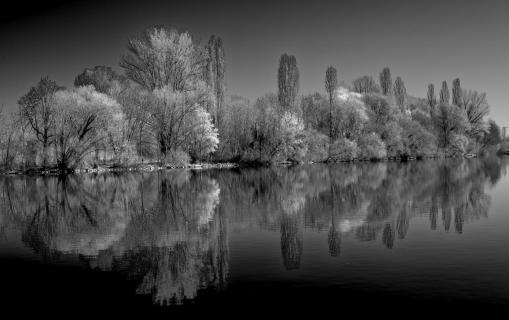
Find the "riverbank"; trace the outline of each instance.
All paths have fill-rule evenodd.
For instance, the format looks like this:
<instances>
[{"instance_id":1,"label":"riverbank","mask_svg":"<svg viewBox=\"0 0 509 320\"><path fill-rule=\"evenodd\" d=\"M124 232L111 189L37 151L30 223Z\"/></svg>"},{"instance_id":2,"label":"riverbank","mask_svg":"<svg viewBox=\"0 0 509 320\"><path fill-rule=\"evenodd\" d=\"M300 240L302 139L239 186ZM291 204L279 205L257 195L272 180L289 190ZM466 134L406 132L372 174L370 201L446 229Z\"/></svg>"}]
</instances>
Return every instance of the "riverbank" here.
<instances>
[{"instance_id":1,"label":"riverbank","mask_svg":"<svg viewBox=\"0 0 509 320\"><path fill-rule=\"evenodd\" d=\"M378 159L358 158L346 160L323 161L315 162L311 161L302 163L286 161L274 163L253 161L255 162L230 162L208 163L182 164L162 164L157 162L143 163L127 166L98 166L90 168L65 169L53 168L44 168L40 167L23 170L7 170L0 173L0 175L58 175L100 173L105 173L110 172L114 173L131 172L150 172L166 170L196 170L219 169L250 168L274 166L291 166L307 164L316 164L323 163L327 164L340 163L378 162L404 162L426 160L435 160L449 158L476 158L477 154L465 154L457 156L436 156L416 157L412 156L404 157L393 157Z\"/></svg>"},{"instance_id":2,"label":"riverbank","mask_svg":"<svg viewBox=\"0 0 509 320\"><path fill-rule=\"evenodd\" d=\"M91 168L64 169L54 168L32 168L24 170L8 170L0 173L0 175L18 175L22 174L31 175L55 175L78 174L94 173L117 172L148 172L164 170L174 170L178 169L193 170L216 169L229 169L238 167L241 165L234 163L205 163L195 164L177 165L154 163L145 163L143 164L139 164L127 166L99 166Z\"/></svg>"}]
</instances>

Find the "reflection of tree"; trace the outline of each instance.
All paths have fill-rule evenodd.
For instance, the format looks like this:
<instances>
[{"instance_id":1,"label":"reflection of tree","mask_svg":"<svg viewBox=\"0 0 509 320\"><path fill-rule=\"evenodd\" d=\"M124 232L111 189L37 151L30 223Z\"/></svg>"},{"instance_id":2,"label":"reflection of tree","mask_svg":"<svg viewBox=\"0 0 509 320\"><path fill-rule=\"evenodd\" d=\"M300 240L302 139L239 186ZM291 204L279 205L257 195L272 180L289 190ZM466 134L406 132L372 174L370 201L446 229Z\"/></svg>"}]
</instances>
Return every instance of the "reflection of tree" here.
<instances>
[{"instance_id":1,"label":"reflection of tree","mask_svg":"<svg viewBox=\"0 0 509 320\"><path fill-rule=\"evenodd\" d=\"M300 265L301 256L303 251L303 236L302 231L300 227L299 218L297 215L288 215L286 214L281 216L281 247L284 265L287 270L298 269Z\"/></svg>"},{"instance_id":2,"label":"reflection of tree","mask_svg":"<svg viewBox=\"0 0 509 320\"><path fill-rule=\"evenodd\" d=\"M391 223L386 223L384 227L383 232L382 240L384 244L387 248L392 249L392 248L394 244L395 232L393 227Z\"/></svg>"},{"instance_id":3,"label":"reflection of tree","mask_svg":"<svg viewBox=\"0 0 509 320\"><path fill-rule=\"evenodd\" d=\"M409 225L409 219L410 221L409 213L406 207L404 209L399 212L397 217L396 226L398 237L399 239L403 239L405 238L408 231Z\"/></svg>"},{"instance_id":4,"label":"reflection of tree","mask_svg":"<svg viewBox=\"0 0 509 320\"><path fill-rule=\"evenodd\" d=\"M336 229L334 225L332 225L329 230L328 235L328 241L329 255L335 257L340 256L341 246L341 233L337 230Z\"/></svg>"},{"instance_id":5,"label":"reflection of tree","mask_svg":"<svg viewBox=\"0 0 509 320\"><path fill-rule=\"evenodd\" d=\"M449 208L442 208L442 219L445 231L449 231L451 222L451 209Z\"/></svg>"},{"instance_id":6,"label":"reflection of tree","mask_svg":"<svg viewBox=\"0 0 509 320\"><path fill-rule=\"evenodd\" d=\"M502 157L473 160L456 159L425 161L406 163L365 163L303 166L288 168L272 168L222 173L217 175L220 184L225 187L222 205L228 213L229 219L239 226L275 229L277 222L281 220L282 248L298 248L296 234L290 232L298 219L304 219L304 227L327 232L327 244L331 255L339 254L342 235L351 233L358 239L364 241L380 240L389 248L394 247L399 239L404 239L408 233L412 218L419 216L428 216L431 229L462 232L464 224L487 216L490 200L484 190L487 182L494 183L506 164ZM288 249L287 253L294 253L299 251Z\"/></svg>"},{"instance_id":7,"label":"reflection of tree","mask_svg":"<svg viewBox=\"0 0 509 320\"><path fill-rule=\"evenodd\" d=\"M437 228L437 223L438 213L439 207L438 209L437 199L435 195L434 194L431 198L430 217L430 225L432 230L436 230Z\"/></svg>"},{"instance_id":8,"label":"reflection of tree","mask_svg":"<svg viewBox=\"0 0 509 320\"><path fill-rule=\"evenodd\" d=\"M221 204L228 209L230 219L240 225L273 228L279 217L284 216L281 239L285 241L282 247L289 247L289 239L292 219L297 220L297 216L303 216L305 227L327 232L327 243L331 255L338 254L341 235L352 233L361 241L381 240L388 248L392 248L399 239L404 239L409 231L412 218L419 216L428 216L431 230L452 230L462 233L464 224L487 216L490 200L485 192L486 182L494 183L506 164L502 157L473 160L455 159L426 161L407 163L361 163L321 166L317 165L288 168L276 168L219 174L220 185L225 185L226 201Z\"/></svg>"},{"instance_id":9,"label":"reflection of tree","mask_svg":"<svg viewBox=\"0 0 509 320\"><path fill-rule=\"evenodd\" d=\"M307 228L323 232L330 256L340 256L342 241L350 237L363 241L378 241L388 248L397 248L398 243L410 232L413 217L429 218L430 229L461 233L465 231L465 224L487 217L491 199L484 190L497 182L506 166L504 157L472 160L423 161L408 163L362 163L198 172L172 171L149 174L71 176L66 179L34 177L0 177L0 230L13 228L21 232L23 242L47 259L59 259L62 255L78 257L94 269L120 271L138 283L138 293L151 295L157 304L181 303L197 296L202 288L224 288L228 277L228 225L237 228L265 228L279 233L283 265L288 269L298 269L303 255L303 232Z\"/></svg>"},{"instance_id":10,"label":"reflection of tree","mask_svg":"<svg viewBox=\"0 0 509 320\"><path fill-rule=\"evenodd\" d=\"M91 267L106 270L126 271L129 276L139 281L138 293L152 295L155 302L161 304L179 303L195 297L199 289L210 286L221 288L226 285L228 270L228 247L226 214L218 209L219 201L219 186L215 180L200 174L190 175L186 171L119 176L107 175L95 177L91 176L73 176L65 179L28 177L0 180L2 188L1 201L2 209L6 209L11 226L21 230L24 243L49 259L56 259L63 254L81 256Z\"/></svg>"}]
</instances>

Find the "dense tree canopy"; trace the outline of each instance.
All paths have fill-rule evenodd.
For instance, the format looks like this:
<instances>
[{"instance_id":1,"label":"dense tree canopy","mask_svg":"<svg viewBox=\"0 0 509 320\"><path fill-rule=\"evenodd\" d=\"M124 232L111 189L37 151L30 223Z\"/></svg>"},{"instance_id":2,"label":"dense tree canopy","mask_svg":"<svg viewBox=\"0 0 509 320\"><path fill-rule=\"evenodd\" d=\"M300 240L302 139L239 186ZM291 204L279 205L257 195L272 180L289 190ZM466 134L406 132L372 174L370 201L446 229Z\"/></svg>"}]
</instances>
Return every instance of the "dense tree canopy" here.
<instances>
[{"instance_id":1,"label":"dense tree canopy","mask_svg":"<svg viewBox=\"0 0 509 320\"><path fill-rule=\"evenodd\" d=\"M452 82L452 96L444 80L437 100L434 84L429 84L424 99L408 94L401 76L393 82L389 67L385 67L379 75L379 84L369 75L354 79L351 89L338 80L337 69L331 66L326 69L323 92L299 95L299 73L296 57L285 53L279 59L276 92L263 95L253 102L226 91L226 62L225 47L221 37L214 35L203 45L194 41L189 33L155 26L128 41L127 50L120 60L121 73L108 66L85 68L74 80L74 87L67 89L44 77L19 100L18 114L9 114L0 109L0 167L2 171L12 169L29 170L35 168L69 170L99 166L125 166L155 163L161 166L185 165L192 161L267 163L290 161L294 162L347 161L358 159L400 159L414 157L456 156L496 149L501 144L500 129L493 120L488 121L489 106L485 93L462 89L458 78ZM387 242L391 241L393 229L387 229Z\"/></svg>"}]
</instances>

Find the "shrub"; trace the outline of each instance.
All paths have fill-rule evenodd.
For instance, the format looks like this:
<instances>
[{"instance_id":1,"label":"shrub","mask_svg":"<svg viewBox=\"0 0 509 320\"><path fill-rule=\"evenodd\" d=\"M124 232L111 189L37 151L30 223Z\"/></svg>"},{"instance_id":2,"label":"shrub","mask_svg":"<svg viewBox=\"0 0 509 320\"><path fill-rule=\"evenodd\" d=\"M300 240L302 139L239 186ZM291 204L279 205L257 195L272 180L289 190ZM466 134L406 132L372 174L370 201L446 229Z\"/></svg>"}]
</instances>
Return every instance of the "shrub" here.
<instances>
[{"instance_id":1,"label":"shrub","mask_svg":"<svg viewBox=\"0 0 509 320\"><path fill-rule=\"evenodd\" d=\"M381 159L386 157L386 148L385 144L376 133L370 133L360 137L358 141L359 151L358 157L364 159Z\"/></svg>"},{"instance_id":2,"label":"shrub","mask_svg":"<svg viewBox=\"0 0 509 320\"><path fill-rule=\"evenodd\" d=\"M449 146L446 150L446 154L449 156L459 156L464 154L467 150L467 148L469 144L469 140L465 135L461 134L452 134L450 138L450 142Z\"/></svg>"},{"instance_id":3,"label":"shrub","mask_svg":"<svg viewBox=\"0 0 509 320\"><path fill-rule=\"evenodd\" d=\"M165 165L176 166L184 166L188 165L191 161L190 156L185 152L179 149L179 150L172 151L168 152L168 153L165 160Z\"/></svg>"},{"instance_id":4,"label":"shrub","mask_svg":"<svg viewBox=\"0 0 509 320\"><path fill-rule=\"evenodd\" d=\"M306 143L308 147L308 151L306 157L306 161L319 162L326 161L328 157L328 152L329 144L328 142L329 138L325 135L315 130L311 129L306 132Z\"/></svg>"},{"instance_id":5,"label":"shrub","mask_svg":"<svg viewBox=\"0 0 509 320\"><path fill-rule=\"evenodd\" d=\"M423 127L419 122L412 120L407 119L403 119L399 122L402 129L401 137L404 149L404 154L411 156L427 156L435 154L437 149L435 136Z\"/></svg>"},{"instance_id":6,"label":"shrub","mask_svg":"<svg viewBox=\"0 0 509 320\"><path fill-rule=\"evenodd\" d=\"M340 138L334 142L331 148L331 160L338 161L350 161L357 157L358 151L359 153L358 147L356 142L345 138Z\"/></svg>"},{"instance_id":7,"label":"shrub","mask_svg":"<svg viewBox=\"0 0 509 320\"><path fill-rule=\"evenodd\" d=\"M282 149L280 151L284 158L284 160L290 160L299 162L303 160L307 152L307 144L305 143L306 137L304 129L304 124L301 118L291 112L287 112L282 117L280 123L281 141L280 145Z\"/></svg>"}]
</instances>

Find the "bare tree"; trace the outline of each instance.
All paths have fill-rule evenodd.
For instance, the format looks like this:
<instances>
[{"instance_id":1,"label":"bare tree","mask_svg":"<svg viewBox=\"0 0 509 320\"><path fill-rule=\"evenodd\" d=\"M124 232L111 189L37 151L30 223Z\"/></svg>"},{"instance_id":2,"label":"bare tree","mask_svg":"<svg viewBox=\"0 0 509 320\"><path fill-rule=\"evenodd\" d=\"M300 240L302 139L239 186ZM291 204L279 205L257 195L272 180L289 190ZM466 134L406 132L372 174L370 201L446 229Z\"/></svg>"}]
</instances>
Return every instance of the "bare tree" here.
<instances>
[{"instance_id":1,"label":"bare tree","mask_svg":"<svg viewBox=\"0 0 509 320\"><path fill-rule=\"evenodd\" d=\"M95 91L92 86L86 86L71 90L64 90L60 91L55 94L56 113L55 120L55 148L57 165L59 169L66 170L76 168L86 156L95 151L97 146L107 137L109 131L117 130L120 125L119 121L123 120L121 109L117 102L106 95Z\"/></svg>"},{"instance_id":2,"label":"bare tree","mask_svg":"<svg viewBox=\"0 0 509 320\"><path fill-rule=\"evenodd\" d=\"M152 28L147 31L144 38L130 40L128 45L129 53L125 55L121 63L129 79L139 84L153 96L146 120L146 126L150 129L151 137L150 142L157 145L160 153L164 157L180 148L187 152L191 151L192 135L195 133L191 130L199 108L206 108L215 102L214 96L223 99L224 83L224 67L222 41L215 38L210 42L211 60L209 66L214 73L213 86L207 85L207 57L201 49L194 45L189 34L161 28Z\"/></svg>"},{"instance_id":3,"label":"bare tree","mask_svg":"<svg viewBox=\"0 0 509 320\"><path fill-rule=\"evenodd\" d=\"M147 89L152 90L167 86L176 91L183 91L192 90L198 80L203 78L204 66L204 61L201 51L196 49L192 41L191 36L187 33L179 33L175 30L167 30L163 28L151 28L146 31L143 37L130 39L128 43L128 52L121 60L120 65L125 71L127 77Z\"/></svg>"},{"instance_id":4,"label":"bare tree","mask_svg":"<svg viewBox=\"0 0 509 320\"><path fill-rule=\"evenodd\" d=\"M459 103L465 110L470 127L468 131L469 135L474 138L478 138L482 136L488 129L488 124L484 120L485 116L487 116L489 112L489 105L485 93L479 93L474 90L463 90L461 95L461 99Z\"/></svg>"},{"instance_id":5,"label":"bare tree","mask_svg":"<svg viewBox=\"0 0 509 320\"><path fill-rule=\"evenodd\" d=\"M150 129L152 136L151 141L157 145L163 158L180 149L184 151L189 152L192 148L192 138L194 133L193 129L194 117L199 108L206 105L210 102L210 97L208 88L203 87L202 90L195 90L187 92L175 92L168 88L158 89L154 90L147 124Z\"/></svg>"},{"instance_id":6,"label":"bare tree","mask_svg":"<svg viewBox=\"0 0 509 320\"><path fill-rule=\"evenodd\" d=\"M12 115L8 115L3 105L0 108L0 172L3 170L11 169L13 165L17 150L16 146L16 139L18 128L20 124L18 120L13 118Z\"/></svg>"},{"instance_id":7,"label":"bare tree","mask_svg":"<svg viewBox=\"0 0 509 320\"><path fill-rule=\"evenodd\" d=\"M278 99L279 103L284 111L287 111L295 106L295 101L298 93L299 85L299 72L297 66L297 62L295 56L289 55L285 53L281 56L279 64L278 75Z\"/></svg>"},{"instance_id":8,"label":"bare tree","mask_svg":"<svg viewBox=\"0 0 509 320\"><path fill-rule=\"evenodd\" d=\"M326 69L325 84L325 88L328 95L329 101L329 155L330 157L332 142L332 110L335 92L337 88L338 82L337 72L336 68L330 66Z\"/></svg>"},{"instance_id":9,"label":"bare tree","mask_svg":"<svg viewBox=\"0 0 509 320\"><path fill-rule=\"evenodd\" d=\"M55 117L56 116L55 107L54 94L63 88L47 77L43 77L36 86L31 88L28 93L21 97L18 102L22 119L26 121L29 125L34 134L36 139L42 148L42 164L45 168L48 164L48 149L54 141Z\"/></svg>"}]
</instances>

